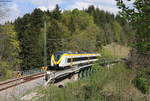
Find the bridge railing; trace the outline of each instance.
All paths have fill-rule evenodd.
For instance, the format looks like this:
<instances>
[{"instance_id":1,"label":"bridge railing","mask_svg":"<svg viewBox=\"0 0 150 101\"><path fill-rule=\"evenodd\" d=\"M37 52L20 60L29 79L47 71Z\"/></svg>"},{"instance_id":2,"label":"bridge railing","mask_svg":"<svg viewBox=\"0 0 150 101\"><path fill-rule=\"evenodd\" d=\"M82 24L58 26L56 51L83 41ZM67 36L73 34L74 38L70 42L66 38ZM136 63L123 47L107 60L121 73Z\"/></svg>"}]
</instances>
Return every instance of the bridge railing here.
<instances>
[{"instance_id":1,"label":"bridge railing","mask_svg":"<svg viewBox=\"0 0 150 101\"><path fill-rule=\"evenodd\" d=\"M21 72L23 76L33 74L43 72L45 72L41 69L33 69L29 70L19 71Z\"/></svg>"},{"instance_id":2,"label":"bridge railing","mask_svg":"<svg viewBox=\"0 0 150 101\"><path fill-rule=\"evenodd\" d=\"M66 75L72 73L79 72L80 69L88 67L93 65L94 64L89 64L87 65L86 65L78 67L79 66L72 68L68 69L63 71L53 72L49 74L48 73L48 77L49 77L47 81L44 85L45 86L49 84L47 83L52 83L50 82L56 78Z\"/></svg>"}]
</instances>

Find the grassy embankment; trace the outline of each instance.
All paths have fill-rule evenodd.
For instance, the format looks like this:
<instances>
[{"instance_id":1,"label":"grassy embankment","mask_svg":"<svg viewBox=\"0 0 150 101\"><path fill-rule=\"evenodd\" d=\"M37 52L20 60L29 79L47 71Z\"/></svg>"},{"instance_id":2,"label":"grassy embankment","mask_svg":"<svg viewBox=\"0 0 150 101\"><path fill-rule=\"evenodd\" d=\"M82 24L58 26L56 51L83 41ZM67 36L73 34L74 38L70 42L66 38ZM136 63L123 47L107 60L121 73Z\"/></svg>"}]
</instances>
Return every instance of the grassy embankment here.
<instances>
[{"instance_id":1,"label":"grassy embankment","mask_svg":"<svg viewBox=\"0 0 150 101\"><path fill-rule=\"evenodd\" d=\"M59 88L55 86L51 85L45 89L46 88L39 88L39 89L35 91L38 92L39 95L45 95L38 100L39 101L147 101L145 100L149 98L144 96L140 91L136 89L132 83L132 81L135 75L134 72L127 68L125 64L120 63L115 65L109 70L106 68L105 68L98 66L98 65L93 66L93 68L97 68L97 66L99 67L99 70L97 71L90 77L85 80L80 80L75 82L69 83L64 87L66 88ZM32 99L34 100L36 97Z\"/></svg>"},{"instance_id":2,"label":"grassy embankment","mask_svg":"<svg viewBox=\"0 0 150 101\"><path fill-rule=\"evenodd\" d=\"M102 57L115 59L118 58L124 58L128 57L128 56L130 49L129 47L122 46L115 43L111 43L111 44L105 46L104 45L100 51L100 54L102 54Z\"/></svg>"},{"instance_id":3,"label":"grassy embankment","mask_svg":"<svg viewBox=\"0 0 150 101\"><path fill-rule=\"evenodd\" d=\"M148 101L148 96L147 96L143 94L136 88L134 86L133 82L132 82L135 77L135 72L128 68L126 64L122 63L118 63L118 64L113 65L111 69L105 68L102 67L97 64L95 64L92 68L97 70L92 76L86 79L77 81L75 82L69 83L64 87L66 88L59 88L55 86L51 85L49 85L46 89L42 87L35 90L34 92L35 92L44 97L39 98L39 100L37 101ZM111 58L126 57L128 53L129 48L121 47L123 49L116 49L121 46L119 46L114 44L114 46L109 45L103 48L102 52L101 50L103 56L106 57ZM115 55L117 54L113 51L115 50L116 52L117 50L119 55ZM120 52L120 55L119 52L120 50L125 52ZM35 97L34 97L33 100L37 98Z\"/></svg>"}]
</instances>

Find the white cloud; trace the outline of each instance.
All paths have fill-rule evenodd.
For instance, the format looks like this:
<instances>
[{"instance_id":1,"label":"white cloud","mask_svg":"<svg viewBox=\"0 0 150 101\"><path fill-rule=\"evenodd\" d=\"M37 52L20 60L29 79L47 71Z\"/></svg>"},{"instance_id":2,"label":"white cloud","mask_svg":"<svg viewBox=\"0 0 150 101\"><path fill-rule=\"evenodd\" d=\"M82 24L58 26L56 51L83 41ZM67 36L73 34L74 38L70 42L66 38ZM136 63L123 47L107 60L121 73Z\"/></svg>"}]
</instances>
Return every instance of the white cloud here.
<instances>
[{"instance_id":1,"label":"white cloud","mask_svg":"<svg viewBox=\"0 0 150 101\"><path fill-rule=\"evenodd\" d=\"M55 5L49 5L48 7L42 6L37 7L43 11L52 10L55 8Z\"/></svg>"},{"instance_id":2,"label":"white cloud","mask_svg":"<svg viewBox=\"0 0 150 101\"><path fill-rule=\"evenodd\" d=\"M41 6L37 7L43 11L46 11L47 9L47 8L43 6Z\"/></svg>"},{"instance_id":3,"label":"white cloud","mask_svg":"<svg viewBox=\"0 0 150 101\"><path fill-rule=\"evenodd\" d=\"M100 3L96 3L101 1L99 0L84 0L88 2L80 1L79 3L79 0L76 1L76 2L71 5L67 6L66 8L67 10L71 9L71 10L75 8L77 8L81 10L84 8L88 8L90 4L91 5L95 5L94 6L106 11L116 14L117 14L119 10L116 6L111 5L104 5ZM104 4L104 2L107 3L109 1L113 1L115 0L107 0L105 1L107 2L103 1ZM115 1L114 3L114 5L115 5ZM93 2L90 2L91 1Z\"/></svg>"},{"instance_id":4,"label":"white cloud","mask_svg":"<svg viewBox=\"0 0 150 101\"><path fill-rule=\"evenodd\" d=\"M9 20L9 21L13 20L12 21L20 15L26 12L21 12L18 4L19 3L23 4L23 3L27 2L31 4L32 4L38 8L39 8L44 11L46 10L50 10L54 9L55 5L57 4L63 8L62 10L71 10L77 8L81 10L84 8L86 8L90 5L95 5L93 6L99 7L99 8L112 13L117 14L117 13L119 10L116 5L116 1L114 0L13 0L16 1L9 6L9 10L10 10L8 15L10 15L4 18L6 19L0 19L0 23L4 23L4 22ZM136 0L131 0L131 2L126 2L124 3L129 4L130 7L132 7L131 4ZM125 1L127 0L123 0Z\"/></svg>"},{"instance_id":5,"label":"white cloud","mask_svg":"<svg viewBox=\"0 0 150 101\"><path fill-rule=\"evenodd\" d=\"M121 11L116 7L103 6L99 5L98 7L103 10L107 11L116 15L118 12L119 11Z\"/></svg>"},{"instance_id":6,"label":"white cloud","mask_svg":"<svg viewBox=\"0 0 150 101\"><path fill-rule=\"evenodd\" d=\"M61 6L61 4L68 4L64 6L66 7L62 7L65 9L69 10L69 9L71 10L75 8L77 8L81 10L84 8L86 8L90 5L94 5L98 7L101 7L99 8L116 14L118 12L118 8L116 6L116 1L114 0L22 0L25 1L29 2L35 5L42 10L50 10L54 9L55 5L58 4Z\"/></svg>"},{"instance_id":7,"label":"white cloud","mask_svg":"<svg viewBox=\"0 0 150 101\"><path fill-rule=\"evenodd\" d=\"M114 0L85 0L86 2L97 3L110 4L112 5L113 3L113 5L117 2Z\"/></svg>"},{"instance_id":8,"label":"white cloud","mask_svg":"<svg viewBox=\"0 0 150 101\"><path fill-rule=\"evenodd\" d=\"M52 5L51 4L48 6L48 10L53 10L55 8L56 4Z\"/></svg>"},{"instance_id":9,"label":"white cloud","mask_svg":"<svg viewBox=\"0 0 150 101\"><path fill-rule=\"evenodd\" d=\"M31 2L36 5L44 5L48 3L48 2L52 0L26 0L30 2ZM54 0L54 1L55 1L56 0Z\"/></svg>"},{"instance_id":10,"label":"white cloud","mask_svg":"<svg viewBox=\"0 0 150 101\"><path fill-rule=\"evenodd\" d=\"M9 9L10 9L9 16L8 18L11 20L14 20L16 16L19 16L20 15L20 11L17 4L16 3L12 3Z\"/></svg>"},{"instance_id":11,"label":"white cloud","mask_svg":"<svg viewBox=\"0 0 150 101\"><path fill-rule=\"evenodd\" d=\"M99 8L116 14L118 12L118 8L114 5L116 5L116 1L114 0L28 0L26 1L31 2L36 5L42 10L49 10L47 9L51 10L54 9L55 5L57 4L61 5L61 4L70 2L72 3L65 6L67 7L63 7L68 10L70 9L71 10L77 8L81 10L84 8L86 8L90 5L94 5L98 7L101 7Z\"/></svg>"},{"instance_id":12,"label":"white cloud","mask_svg":"<svg viewBox=\"0 0 150 101\"><path fill-rule=\"evenodd\" d=\"M70 9L71 10L77 8L81 10L84 8L86 8L90 5L92 5L92 3L82 2L76 2L72 5L70 5L66 7L66 9Z\"/></svg>"},{"instance_id":13,"label":"white cloud","mask_svg":"<svg viewBox=\"0 0 150 101\"><path fill-rule=\"evenodd\" d=\"M28 0L28 2L30 2L35 5L39 7L37 8L40 8L42 10L50 10L54 9L56 4L60 4L64 1L67 1L65 0Z\"/></svg>"},{"instance_id":14,"label":"white cloud","mask_svg":"<svg viewBox=\"0 0 150 101\"><path fill-rule=\"evenodd\" d=\"M17 17L20 15L20 11L17 4L15 3L11 3L10 5L6 5L6 9L5 10L7 11L5 11L7 14L4 18L0 20L0 24L3 24L7 21L14 21L16 18ZM8 8L8 6L9 6L9 7Z\"/></svg>"}]
</instances>

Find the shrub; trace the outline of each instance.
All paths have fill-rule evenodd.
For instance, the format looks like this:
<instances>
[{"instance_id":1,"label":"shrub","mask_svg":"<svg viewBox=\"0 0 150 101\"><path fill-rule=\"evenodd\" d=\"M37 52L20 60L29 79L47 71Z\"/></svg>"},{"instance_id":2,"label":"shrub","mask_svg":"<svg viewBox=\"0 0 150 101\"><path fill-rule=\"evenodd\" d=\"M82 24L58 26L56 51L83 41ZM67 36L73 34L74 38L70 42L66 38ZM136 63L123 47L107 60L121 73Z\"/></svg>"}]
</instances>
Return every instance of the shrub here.
<instances>
[{"instance_id":1,"label":"shrub","mask_svg":"<svg viewBox=\"0 0 150 101\"><path fill-rule=\"evenodd\" d=\"M141 90L141 92L145 94L146 92L147 94L149 90L148 81L146 78L142 77L137 77L135 80L135 84L137 88Z\"/></svg>"},{"instance_id":2,"label":"shrub","mask_svg":"<svg viewBox=\"0 0 150 101\"><path fill-rule=\"evenodd\" d=\"M0 61L0 81L1 81L11 78L12 76L13 71L12 70L10 67L9 63L4 61Z\"/></svg>"}]
</instances>

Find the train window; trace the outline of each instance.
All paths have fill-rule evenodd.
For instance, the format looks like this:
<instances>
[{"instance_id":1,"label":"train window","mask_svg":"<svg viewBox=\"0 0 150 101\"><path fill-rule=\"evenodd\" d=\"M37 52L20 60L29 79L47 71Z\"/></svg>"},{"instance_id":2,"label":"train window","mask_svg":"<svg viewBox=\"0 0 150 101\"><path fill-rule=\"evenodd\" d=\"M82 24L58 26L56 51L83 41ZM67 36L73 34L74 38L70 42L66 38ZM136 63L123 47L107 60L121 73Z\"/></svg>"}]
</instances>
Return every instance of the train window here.
<instances>
[{"instance_id":1,"label":"train window","mask_svg":"<svg viewBox=\"0 0 150 101\"><path fill-rule=\"evenodd\" d=\"M69 62L67 63L71 62L71 58L68 58L67 62Z\"/></svg>"},{"instance_id":2,"label":"train window","mask_svg":"<svg viewBox=\"0 0 150 101\"><path fill-rule=\"evenodd\" d=\"M89 58L91 59L97 59L97 57L95 56L91 57Z\"/></svg>"},{"instance_id":3,"label":"train window","mask_svg":"<svg viewBox=\"0 0 150 101\"><path fill-rule=\"evenodd\" d=\"M77 58L73 58L73 62L79 61L88 60L88 57L81 57ZM93 57L89 57L89 59L97 59L97 57L95 56L91 56ZM71 57L70 59L69 57L67 62L71 62Z\"/></svg>"},{"instance_id":4,"label":"train window","mask_svg":"<svg viewBox=\"0 0 150 101\"><path fill-rule=\"evenodd\" d=\"M84 60L88 60L88 57L80 57L78 58L73 58L73 62L78 61Z\"/></svg>"}]
</instances>

